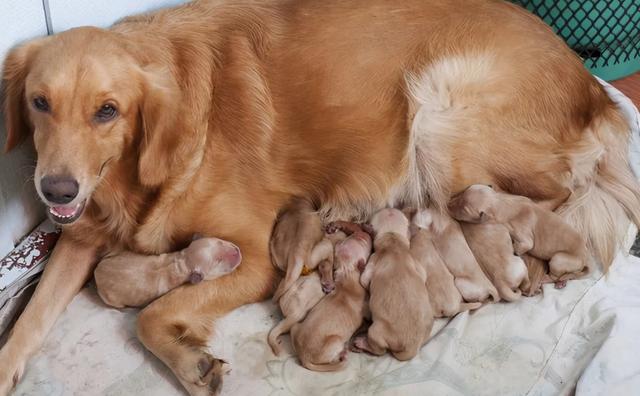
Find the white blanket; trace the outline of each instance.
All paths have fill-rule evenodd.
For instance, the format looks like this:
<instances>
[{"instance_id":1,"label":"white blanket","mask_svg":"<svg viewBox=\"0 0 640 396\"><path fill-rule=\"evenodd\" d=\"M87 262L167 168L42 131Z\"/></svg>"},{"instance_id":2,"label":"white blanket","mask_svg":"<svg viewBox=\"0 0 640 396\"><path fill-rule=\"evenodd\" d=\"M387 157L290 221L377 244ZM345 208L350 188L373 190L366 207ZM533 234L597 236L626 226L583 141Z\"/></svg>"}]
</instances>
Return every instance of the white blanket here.
<instances>
[{"instance_id":1,"label":"white blanket","mask_svg":"<svg viewBox=\"0 0 640 396\"><path fill-rule=\"evenodd\" d=\"M224 394L235 395L445 395L534 395L569 394L574 391L579 395L637 394L640 385L640 259L620 254L606 277L596 273L587 279L569 282L564 290L556 290L550 285L545 286L543 295L514 302L489 305L473 313L463 313L448 322L441 320L432 339L411 362L401 363L387 356L378 358L350 353L348 369L338 373L315 373L302 368L291 354L278 358L273 356L266 342L266 333L281 318L275 306L268 302L247 306L225 317L217 326L212 348L215 354L230 361L233 369L225 381ZM168 369L140 344L135 335L136 309L118 310L105 307L91 286L79 294L57 323L42 349L30 362L24 379L17 388L17 395L115 395L157 396L181 394L181 388ZM640 174L640 130L637 111L625 97L612 89L612 96L624 109L634 130L635 145L630 153L636 171Z\"/></svg>"}]
</instances>

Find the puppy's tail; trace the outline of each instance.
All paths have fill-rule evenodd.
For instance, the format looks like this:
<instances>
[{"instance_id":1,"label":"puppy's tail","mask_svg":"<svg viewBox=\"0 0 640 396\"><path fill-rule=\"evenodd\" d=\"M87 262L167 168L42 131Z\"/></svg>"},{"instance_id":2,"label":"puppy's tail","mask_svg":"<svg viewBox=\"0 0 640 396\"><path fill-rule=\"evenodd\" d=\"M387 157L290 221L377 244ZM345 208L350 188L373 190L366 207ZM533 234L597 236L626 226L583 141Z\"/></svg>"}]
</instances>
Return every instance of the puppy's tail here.
<instances>
[{"instance_id":1,"label":"puppy's tail","mask_svg":"<svg viewBox=\"0 0 640 396\"><path fill-rule=\"evenodd\" d=\"M640 185L634 176L628 163L629 135L629 126L612 104L604 114L600 115L582 135L581 140L567 156L571 165L572 193L567 202L558 209L558 213L579 232L586 237L589 248L596 258L602 263L606 271L611 264L617 251L624 246L630 221L640 228Z\"/></svg>"},{"instance_id":2,"label":"puppy's tail","mask_svg":"<svg viewBox=\"0 0 640 396\"><path fill-rule=\"evenodd\" d=\"M303 362L303 366L308 369L313 371L322 372L330 372L343 370L347 364L347 360L345 359L334 362L323 364L316 364L309 362Z\"/></svg>"},{"instance_id":3,"label":"puppy's tail","mask_svg":"<svg viewBox=\"0 0 640 396\"><path fill-rule=\"evenodd\" d=\"M287 317L284 319L274 327L271 330L268 335L268 342L273 352L277 356L279 356L282 350L279 339L280 335L289 332L290 330L298 321L291 317Z\"/></svg>"}]
</instances>

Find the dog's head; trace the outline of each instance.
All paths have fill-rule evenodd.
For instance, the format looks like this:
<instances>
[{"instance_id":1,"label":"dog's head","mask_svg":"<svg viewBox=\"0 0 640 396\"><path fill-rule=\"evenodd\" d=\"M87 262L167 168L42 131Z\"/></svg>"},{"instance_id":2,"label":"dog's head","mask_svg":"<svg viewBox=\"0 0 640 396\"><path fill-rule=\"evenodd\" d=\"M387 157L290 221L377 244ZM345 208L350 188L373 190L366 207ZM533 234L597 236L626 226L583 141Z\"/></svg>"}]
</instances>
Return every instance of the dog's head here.
<instances>
[{"instance_id":1,"label":"dog's head","mask_svg":"<svg viewBox=\"0 0 640 396\"><path fill-rule=\"evenodd\" d=\"M8 136L4 151L9 151L23 140L32 136L38 158L34 180L39 195L48 208L49 216L57 223L70 225L80 217L88 200L113 163L129 151L139 158L137 170L141 184L151 187L157 186L167 178L171 163L172 151L176 146L174 130L178 129L180 92L175 79L169 71L157 69L136 52L134 47L117 33L95 28L78 28L53 36L32 41L13 50L5 60L3 73L4 106Z\"/></svg>"}]
</instances>

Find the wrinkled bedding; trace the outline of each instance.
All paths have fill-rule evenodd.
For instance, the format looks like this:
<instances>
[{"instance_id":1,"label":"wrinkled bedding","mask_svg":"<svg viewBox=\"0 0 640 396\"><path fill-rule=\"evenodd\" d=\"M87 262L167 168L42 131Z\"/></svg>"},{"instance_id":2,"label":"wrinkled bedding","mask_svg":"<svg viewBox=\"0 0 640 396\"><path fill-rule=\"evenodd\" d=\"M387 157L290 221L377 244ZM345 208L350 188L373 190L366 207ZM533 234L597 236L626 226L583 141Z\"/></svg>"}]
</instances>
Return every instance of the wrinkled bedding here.
<instances>
[{"instance_id":1,"label":"wrinkled bedding","mask_svg":"<svg viewBox=\"0 0 640 396\"><path fill-rule=\"evenodd\" d=\"M356 354L350 354L348 369L338 373L314 373L302 368L291 353L287 337L284 343L288 353L279 358L272 354L266 342L267 331L281 318L277 309L270 301L246 306L228 315L219 322L211 344L214 354L231 362L233 369L226 380L223 393L231 395L494 395L549 395L574 393L578 395L635 394L640 387L640 259L620 253L608 275L594 273L589 278L570 282L565 289L557 290L546 284L542 295L514 302L489 305L473 313L463 313L448 321L440 320L434 330L434 336L413 361L401 363L387 356L378 358ZM104 306L91 285L82 290L59 320L42 349L30 362L24 379L17 388L17 395L117 395L158 396L182 394L182 389L169 370L139 343L135 334L136 309L116 310ZM634 131L634 144L630 154L636 174L640 175L640 128L637 111L630 101L609 86L611 95L623 108ZM630 230L629 247L635 230Z\"/></svg>"}]
</instances>

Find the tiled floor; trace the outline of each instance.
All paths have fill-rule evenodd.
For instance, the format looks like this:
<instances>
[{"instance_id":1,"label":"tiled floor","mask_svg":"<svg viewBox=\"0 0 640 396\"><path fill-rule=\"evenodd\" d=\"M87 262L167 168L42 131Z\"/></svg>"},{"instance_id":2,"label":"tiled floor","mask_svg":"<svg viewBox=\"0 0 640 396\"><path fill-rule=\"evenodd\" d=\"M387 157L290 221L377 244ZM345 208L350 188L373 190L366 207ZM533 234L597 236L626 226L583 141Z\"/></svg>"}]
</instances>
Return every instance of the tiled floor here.
<instances>
[{"instance_id":1,"label":"tiled floor","mask_svg":"<svg viewBox=\"0 0 640 396\"><path fill-rule=\"evenodd\" d=\"M640 107L640 73L636 73L636 74L620 80L613 82L612 84L630 98L636 105L636 106ZM630 252L635 255L640 257L640 234L635 242L635 243Z\"/></svg>"}]
</instances>

